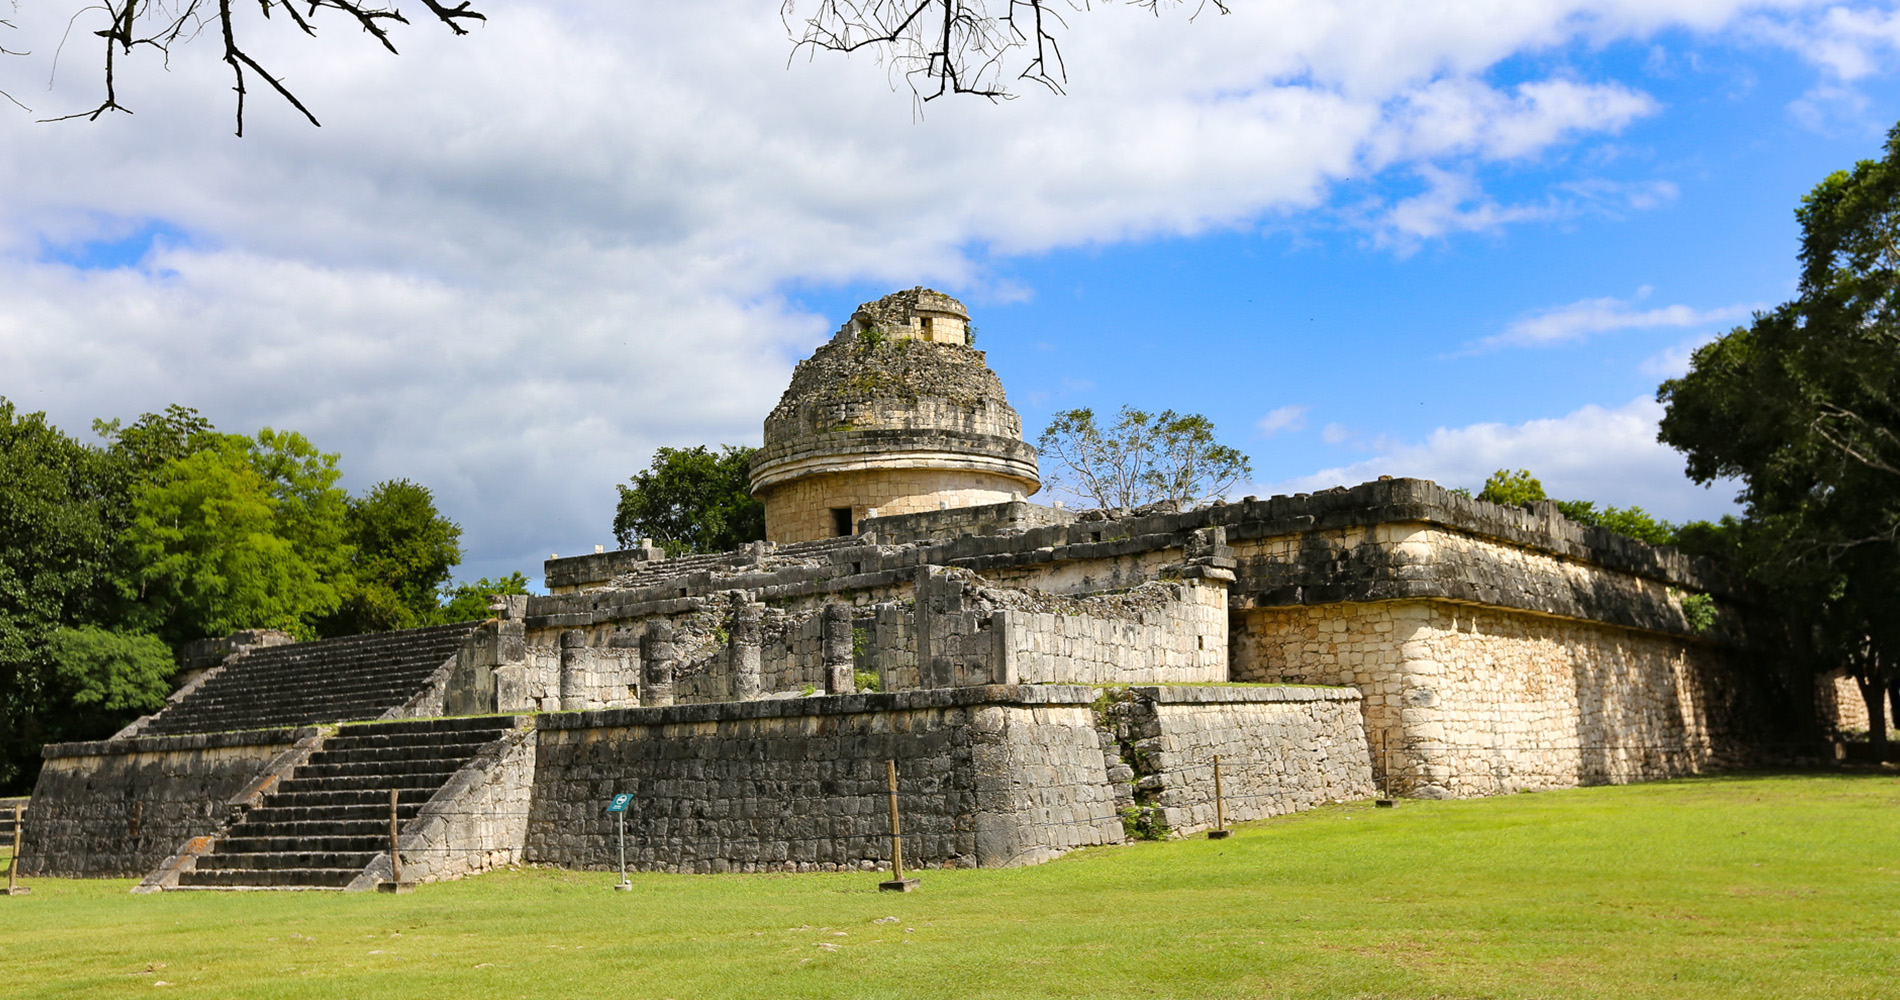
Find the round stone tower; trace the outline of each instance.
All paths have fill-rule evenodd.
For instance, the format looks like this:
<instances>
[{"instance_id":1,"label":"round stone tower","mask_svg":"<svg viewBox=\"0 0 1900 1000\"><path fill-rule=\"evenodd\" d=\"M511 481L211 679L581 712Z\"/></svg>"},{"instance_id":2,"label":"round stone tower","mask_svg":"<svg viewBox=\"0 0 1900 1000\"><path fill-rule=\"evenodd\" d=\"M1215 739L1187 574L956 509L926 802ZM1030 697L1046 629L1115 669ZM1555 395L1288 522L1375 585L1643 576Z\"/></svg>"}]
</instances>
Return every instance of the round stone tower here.
<instances>
[{"instance_id":1,"label":"round stone tower","mask_svg":"<svg viewBox=\"0 0 1900 1000\"><path fill-rule=\"evenodd\" d=\"M935 291L915 287L860 306L833 338L796 367L790 385L764 423L764 443L751 465L751 490L765 505L767 539L783 543L852 534L870 511L885 515L1003 502L1034 493L1040 485L1035 450L1022 440L1020 418L1007 402L999 378L986 366L983 353L968 346L968 315L961 302Z\"/></svg>"}]
</instances>

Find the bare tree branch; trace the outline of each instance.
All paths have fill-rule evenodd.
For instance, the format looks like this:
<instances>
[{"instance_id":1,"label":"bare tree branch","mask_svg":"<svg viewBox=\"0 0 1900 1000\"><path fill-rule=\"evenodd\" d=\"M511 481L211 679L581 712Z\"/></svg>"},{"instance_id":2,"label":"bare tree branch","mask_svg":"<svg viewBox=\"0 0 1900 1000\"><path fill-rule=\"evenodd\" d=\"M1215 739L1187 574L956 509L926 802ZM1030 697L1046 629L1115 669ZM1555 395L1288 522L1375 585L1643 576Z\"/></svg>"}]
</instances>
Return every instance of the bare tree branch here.
<instances>
[{"instance_id":1,"label":"bare tree branch","mask_svg":"<svg viewBox=\"0 0 1900 1000\"><path fill-rule=\"evenodd\" d=\"M781 17L794 41L793 51L852 53L871 49L890 69L894 86L901 77L919 105L949 94L973 95L995 101L1014 97L1007 87L1014 80L1030 81L1060 95L1065 91L1068 75L1056 32L1067 27L1057 2L1073 12L1089 10L1092 0L816 0L806 16L802 0L783 0ZM1128 0L1159 15L1162 6L1177 6L1187 0ZM1195 0L1194 18L1209 7L1227 14L1227 0Z\"/></svg>"},{"instance_id":2,"label":"bare tree branch","mask_svg":"<svg viewBox=\"0 0 1900 1000\"><path fill-rule=\"evenodd\" d=\"M221 60L233 71L236 112L236 134L242 137L249 76L258 77L313 125L321 125L313 113L282 80L268 71L244 46L236 0L103 0L102 4L86 9L107 13L109 25L93 33L105 41L103 71L105 95L96 108L43 120L60 121L81 118L93 120L110 111L132 113L119 100L116 62L142 48L158 49L167 65L174 46L195 38L214 22L222 44ZM392 25L411 23L390 0L256 0L259 14L268 21L278 11L303 35L315 37L317 12L328 9L339 12L393 55L397 50L389 31ZM487 20L465 0L451 7L436 0L421 0L437 21L459 36L469 33L463 22Z\"/></svg>"}]
</instances>

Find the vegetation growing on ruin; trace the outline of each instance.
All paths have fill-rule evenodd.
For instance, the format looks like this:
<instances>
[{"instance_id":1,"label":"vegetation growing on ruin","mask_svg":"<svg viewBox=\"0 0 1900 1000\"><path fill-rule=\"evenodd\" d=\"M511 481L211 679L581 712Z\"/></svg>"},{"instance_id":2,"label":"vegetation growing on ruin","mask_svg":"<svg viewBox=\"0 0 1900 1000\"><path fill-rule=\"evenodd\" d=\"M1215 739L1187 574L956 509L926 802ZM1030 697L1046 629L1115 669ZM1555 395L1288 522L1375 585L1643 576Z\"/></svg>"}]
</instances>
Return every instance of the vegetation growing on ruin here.
<instances>
[{"instance_id":1,"label":"vegetation growing on ruin","mask_svg":"<svg viewBox=\"0 0 1900 1000\"><path fill-rule=\"evenodd\" d=\"M880 895L877 874L718 876L633 875L634 892L612 892L615 873L528 869L433 885L403 896L266 893L126 895L130 882L31 880L32 896L0 900L0 937L8 997L515 997L1230 997L1767 998L1888 996L1900 952L1900 785L1892 774L1707 778L1444 802L1406 801L1390 811L1357 802L1240 826L1229 841L1193 839L1085 851L1044 865L1004 870L922 871L920 892Z\"/></svg>"}]
</instances>

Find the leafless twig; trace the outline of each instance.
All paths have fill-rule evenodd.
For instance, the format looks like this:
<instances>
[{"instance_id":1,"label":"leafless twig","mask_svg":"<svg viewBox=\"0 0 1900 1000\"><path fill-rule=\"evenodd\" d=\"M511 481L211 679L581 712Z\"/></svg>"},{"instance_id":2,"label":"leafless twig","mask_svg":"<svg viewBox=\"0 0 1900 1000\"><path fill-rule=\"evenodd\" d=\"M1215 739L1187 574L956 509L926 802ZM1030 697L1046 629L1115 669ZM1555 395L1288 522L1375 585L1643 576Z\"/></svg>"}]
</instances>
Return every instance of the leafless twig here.
<instances>
[{"instance_id":1,"label":"leafless twig","mask_svg":"<svg viewBox=\"0 0 1900 1000\"><path fill-rule=\"evenodd\" d=\"M281 81L249 54L241 39L236 0L104 0L103 5L87 8L107 13L109 25L93 33L105 41L104 76L105 96L99 105L89 110L45 120L54 122L83 117L91 121L110 111L132 113L118 98L117 60L145 47L158 50L168 62L174 45L193 39L214 22L222 43L222 61L233 71L236 100L236 134L242 137L249 76L259 78L314 125L321 125L310 109ZM314 20L320 10L333 10L348 18L391 53L398 52L388 31L393 24L411 24L393 4L370 0L255 0L260 14L267 20L277 11L306 36L316 35ZM471 9L469 0L450 7L436 0L420 0L437 20L457 35L468 34L464 21L486 20L485 15Z\"/></svg>"},{"instance_id":2,"label":"leafless twig","mask_svg":"<svg viewBox=\"0 0 1900 1000\"><path fill-rule=\"evenodd\" d=\"M894 79L903 78L920 104L950 94L969 94L994 101L1013 98L1008 88L1011 79L1034 82L1057 94L1064 93L1068 76L1057 33L1068 26L1056 0L818 0L806 16L802 0L784 0L780 14L794 40L794 57L799 50L850 53L869 49L889 65ZM1158 15L1163 6L1177 6L1184 0L1128 0ZM1210 6L1224 14L1229 11L1226 0L1196 0L1195 17ZM1089 10L1092 0L1060 0L1071 11ZM1025 56L1018 70L1011 59L1019 52Z\"/></svg>"}]
</instances>

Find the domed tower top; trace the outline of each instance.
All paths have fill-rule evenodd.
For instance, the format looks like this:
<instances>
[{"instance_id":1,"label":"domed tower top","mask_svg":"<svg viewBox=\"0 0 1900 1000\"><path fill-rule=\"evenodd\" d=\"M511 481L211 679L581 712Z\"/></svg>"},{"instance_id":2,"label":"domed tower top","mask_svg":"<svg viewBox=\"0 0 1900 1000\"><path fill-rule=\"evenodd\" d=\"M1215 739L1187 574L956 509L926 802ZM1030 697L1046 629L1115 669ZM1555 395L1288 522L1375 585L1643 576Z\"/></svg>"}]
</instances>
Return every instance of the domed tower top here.
<instances>
[{"instance_id":1,"label":"domed tower top","mask_svg":"<svg viewBox=\"0 0 1900 1000\"><path fill-rule=\"evenodd\" d=\"M852 534L857 523L873 511L884 515L1003 502L1034 493L1040 484L1034 449L1022 440L1020 418L1008 404L1000 381L986 365L983 353L968 346L968 313L958 300L928 289L914 288L860 306L832 339L796 367L790 385L764 424L764 445L751 463L751 491L765 503L767 538L781 543Z\"/></svg>"}]
</instances>

